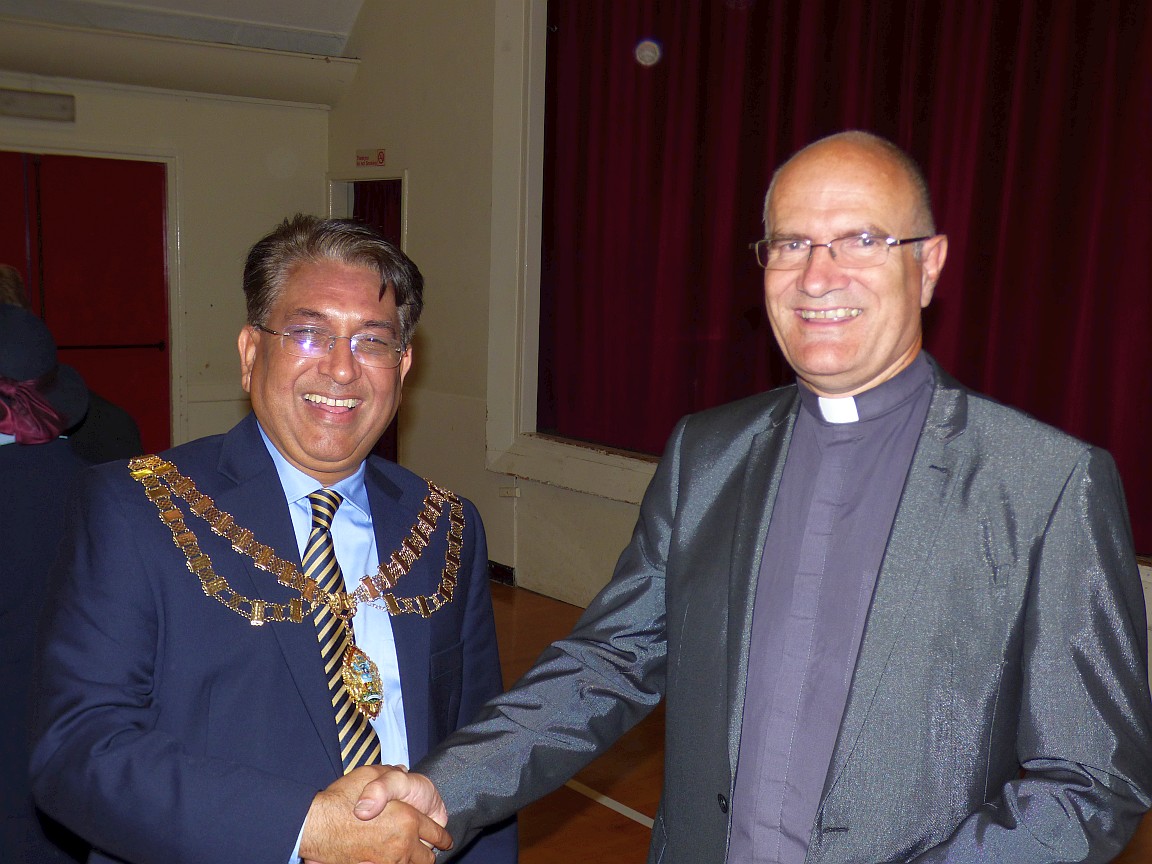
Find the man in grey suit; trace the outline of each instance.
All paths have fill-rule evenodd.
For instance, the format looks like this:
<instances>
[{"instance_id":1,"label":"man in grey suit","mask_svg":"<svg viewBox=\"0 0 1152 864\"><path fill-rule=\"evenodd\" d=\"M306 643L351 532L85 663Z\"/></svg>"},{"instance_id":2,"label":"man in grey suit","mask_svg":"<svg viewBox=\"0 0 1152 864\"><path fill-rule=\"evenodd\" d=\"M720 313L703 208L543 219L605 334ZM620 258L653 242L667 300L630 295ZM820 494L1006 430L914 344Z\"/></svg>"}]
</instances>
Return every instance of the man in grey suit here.
<instances>
[{"instance_id":1,"label":"man in grey suit","mask_svg":"<svg viewBox=\"0 0 1152 864\"><path fill-rule=\"evenodd\" d=\"M568 638L554 644L518 684L418 765L443 794L456 842L559 785L665 698L667 702L666 778L648 860L664 864L845 862L934 864L1102 862L1119 853L1152 801L1152 713L1149 702L1145 613L1120 481L1109 455L962 387L921 351L921 319L945 262L948 238L935 232L923 176L905 153L876 136L851 131L802 149L776 173L765 204L766 239L757 243L769 320L798 384L685 418L677 427L644 500L635 532L611 579Z\"/></svg>"}]
</instances>

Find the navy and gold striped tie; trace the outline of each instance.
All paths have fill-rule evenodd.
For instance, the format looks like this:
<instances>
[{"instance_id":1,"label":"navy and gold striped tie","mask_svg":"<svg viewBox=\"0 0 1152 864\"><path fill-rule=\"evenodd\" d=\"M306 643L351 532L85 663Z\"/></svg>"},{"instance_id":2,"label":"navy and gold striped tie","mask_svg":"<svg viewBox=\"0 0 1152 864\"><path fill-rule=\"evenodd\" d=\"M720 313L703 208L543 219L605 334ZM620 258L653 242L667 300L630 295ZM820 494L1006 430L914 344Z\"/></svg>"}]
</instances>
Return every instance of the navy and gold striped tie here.
<instances>
[{"instance_id":1,"label":"navy and gold striped tie","mask_svg":"<svg viewBox=\"0 0 1152 864\"><path fill-rule=\"evenodd\" d=\"M324 602L317 609L314 615L322 657L330 691L341 748L341 756L345 774L360 766L379 762L381 751L380 742L368 719L357 710L342 677L342 659L350 643L351 621L346 628ZM332 520L343 499L339 493L329 489L321 489L308 495L312 514L312 525L302 560L304 575L314 580L323 591L330 593L344 590L344 581L335 553L331 530Z\"/></svg>"}]
</instances>

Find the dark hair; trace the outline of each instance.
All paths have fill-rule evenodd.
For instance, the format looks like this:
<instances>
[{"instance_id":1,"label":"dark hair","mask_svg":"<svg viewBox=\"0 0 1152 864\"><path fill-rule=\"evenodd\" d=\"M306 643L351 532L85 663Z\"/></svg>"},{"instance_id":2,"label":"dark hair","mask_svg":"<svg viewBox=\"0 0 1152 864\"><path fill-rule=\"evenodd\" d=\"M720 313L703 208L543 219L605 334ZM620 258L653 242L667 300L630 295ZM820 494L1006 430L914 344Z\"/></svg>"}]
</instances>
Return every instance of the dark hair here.
<instances>
[{"instance_id":1,"label":"dark hair","mask_svg":"<svg viewBox=\"0 0 1152 864\"><path fill-rule=\"evenodd\" d=\"M266 319L285 282L300 265L313 262L332 261L375 269L380 274L380 298L392 286L397 307L403 344L408 346L423 308L423 278L415 263L399 249L387 241L372 227L348 219L326 219L304 214L298 214L284 220L278 227L252 247L245 263L243 279L248 321L251 325L266 324Z\"/></svg>"}]
</instances>

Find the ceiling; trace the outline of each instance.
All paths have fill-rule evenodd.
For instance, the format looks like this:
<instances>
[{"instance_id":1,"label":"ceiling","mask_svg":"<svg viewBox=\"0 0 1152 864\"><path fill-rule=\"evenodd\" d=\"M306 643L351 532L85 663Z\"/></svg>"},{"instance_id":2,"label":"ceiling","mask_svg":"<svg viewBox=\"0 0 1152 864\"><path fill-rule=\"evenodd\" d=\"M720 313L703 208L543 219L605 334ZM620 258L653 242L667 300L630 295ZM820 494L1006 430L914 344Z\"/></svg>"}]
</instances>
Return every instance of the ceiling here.
<instances>
[{"instance_id":1,"label":"ceiling","mask_svg":"<svg viewBox=\"0 0 1152 864\"><path fill-rule=\"evenodd\" d=\"M0 0L0 15L65 26L168 37L177 39L333 57L341 57L364 0Z\"/></svg>"}]
</instances>

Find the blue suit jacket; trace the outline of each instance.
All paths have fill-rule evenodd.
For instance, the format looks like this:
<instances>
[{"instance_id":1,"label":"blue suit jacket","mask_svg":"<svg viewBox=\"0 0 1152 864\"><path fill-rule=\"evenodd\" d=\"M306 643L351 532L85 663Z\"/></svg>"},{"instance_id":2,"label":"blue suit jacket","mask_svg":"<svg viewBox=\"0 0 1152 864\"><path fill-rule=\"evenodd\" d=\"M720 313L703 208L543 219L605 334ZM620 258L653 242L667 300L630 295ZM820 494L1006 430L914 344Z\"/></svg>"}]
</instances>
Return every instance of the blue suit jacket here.
<instances>
[{"instance_id":1,"label":"blue suit jacket","mask_svg":"<svg viewBox=\"0 0 1152 864\"><path fill-rule=\"evenodd\" d=\"M74 453L69 441L60 438L44 444L26 445L12 443L0 447L0 573L0 695L0 844L0 862L69 862L85 858L82 844L59 826L43 819L34 811L28 777L27 712L34 681L32 666L37 621L44 602L47 573L63 533L65 501L80 472L89 464Z\"/></svg>"},{"instance_id":2,"label":"blue suit jacket","mask_svg":"<svg viewBox=\"0 0 1152 864\"><path fill-rule=\"evenodd\" d=\"M97 846L93 861L286 863L314 795L342 774L337 735L313 627L285 622L256 627L205 593L142 488L119 461L86 472L54 579L40 650L42 689L34 719L33 790L41 807ZM466 520L461 568L454 601L426 620L410 614L391 618L398 656L410 756L415 761L501 689L482 524L473 505L464 501ZM227 434L191 442L165 454L203 493L287 561L299 562L287 504L274 467L252 415ZM424 480L392 463L371 457L365 479L379 551L384 556L407 536L428 490ZM219 575L246 597L285 603L295 595L216 535L183 505L181 509ZM395 591L401 597L433 593L440 582L446 540L446 517L431 544ZM514 826L507 826L472 847L467 861L507 864L516 861Z\"/></svg>"}]
</instances>

